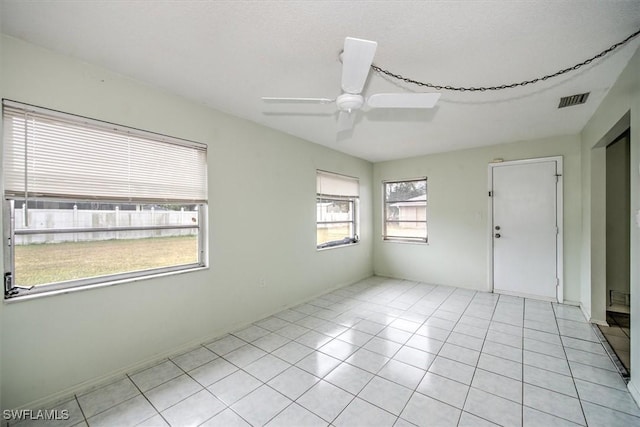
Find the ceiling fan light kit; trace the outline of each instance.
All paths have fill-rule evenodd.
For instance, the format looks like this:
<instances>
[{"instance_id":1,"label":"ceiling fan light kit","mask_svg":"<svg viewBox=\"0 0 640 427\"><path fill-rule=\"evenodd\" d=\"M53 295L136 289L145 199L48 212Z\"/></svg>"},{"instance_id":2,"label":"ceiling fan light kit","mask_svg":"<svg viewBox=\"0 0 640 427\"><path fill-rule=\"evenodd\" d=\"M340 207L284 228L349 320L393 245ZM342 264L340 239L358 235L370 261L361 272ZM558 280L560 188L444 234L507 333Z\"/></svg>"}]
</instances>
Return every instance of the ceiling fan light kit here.
<instances>
[{"instance_id":1,"label":"ceiling fan light kit","mask_svg":"<svg viewBox=\"0 0 640 427\"><path fill-rule=\"evenodd\" d=\"M345 93L337 97L336 102L337 106L340 111L345 111L350 112L362 108L364 102L364 98L358 94Z\"/></svg>"}]
</instances>

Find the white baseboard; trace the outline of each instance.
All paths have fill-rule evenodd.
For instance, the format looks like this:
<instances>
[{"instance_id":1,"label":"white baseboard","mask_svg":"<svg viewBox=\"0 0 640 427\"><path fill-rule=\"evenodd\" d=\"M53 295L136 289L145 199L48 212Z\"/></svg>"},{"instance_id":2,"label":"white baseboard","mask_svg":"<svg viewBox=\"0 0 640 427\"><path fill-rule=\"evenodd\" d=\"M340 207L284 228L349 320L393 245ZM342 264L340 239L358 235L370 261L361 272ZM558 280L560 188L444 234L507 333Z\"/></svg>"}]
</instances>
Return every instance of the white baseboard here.
<instances>
[{"instance_id":1,"label":"white baseboard","mask_svg":"<svg viewBox=\"0 0 640 427\"><path fill-rule=\"evenodd\" d=\"M48 408L52 408L69 400L75 395L83 394L123 378L128 374L134 373L152 366L162 361L184 353L196 348L202 344L211 342L224 335L242 329L259 320L270 316L281 311L304 303L339 289L369 278L374 275L370 275L356 280L332 286L308 297L280 307L253 320L236 324L222 330L218 330L206 336L195 339L187 343L117 370L80 383L63 390L12 409L21 410ZM7 423L0 423L0 426L4 427Z\"/></svg>"},{"instance_id":2,"label":"white baseboard","mask_svg":"<svg viewBox=\"0 0 640 427\"><path fill-rule=\"evenodd\" d=\"M579 306L584 316L587 321L591 321L591 314L590 309L588 309L581 303L580 302Z\"/></svg>"},{"instance_id":3,"label":"white baseboard","mask_svg":"<svg viewBox=\"0 0 640 427\"><path fill-rule=\"evenodd\" d=\"M635 401L636 405L640 406L640 391L633 380L627 384L627 387L632 397Z\"/></svg>"}]
</instances>

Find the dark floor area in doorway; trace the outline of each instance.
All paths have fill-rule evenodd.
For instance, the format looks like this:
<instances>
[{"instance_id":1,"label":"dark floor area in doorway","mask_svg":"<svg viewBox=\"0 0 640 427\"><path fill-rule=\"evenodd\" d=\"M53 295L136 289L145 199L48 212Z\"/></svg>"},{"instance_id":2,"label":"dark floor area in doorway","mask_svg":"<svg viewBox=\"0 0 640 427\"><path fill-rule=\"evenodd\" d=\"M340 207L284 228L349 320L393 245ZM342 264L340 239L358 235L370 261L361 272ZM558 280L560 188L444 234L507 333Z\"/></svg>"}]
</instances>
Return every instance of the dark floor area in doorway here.
<instances>
[{"instance_id":1,"label":"dark floor area in doorway","mask_svg":"<svg viewBox=\"0 0 640 427\"><path fill-rule=\"evenodd\" d=\"M609 326L605 326L599 325L598 327L624 367L630 375L630 315L627 313L623 313L607 311L606 319Z\"/></svg>"}]
</instances>

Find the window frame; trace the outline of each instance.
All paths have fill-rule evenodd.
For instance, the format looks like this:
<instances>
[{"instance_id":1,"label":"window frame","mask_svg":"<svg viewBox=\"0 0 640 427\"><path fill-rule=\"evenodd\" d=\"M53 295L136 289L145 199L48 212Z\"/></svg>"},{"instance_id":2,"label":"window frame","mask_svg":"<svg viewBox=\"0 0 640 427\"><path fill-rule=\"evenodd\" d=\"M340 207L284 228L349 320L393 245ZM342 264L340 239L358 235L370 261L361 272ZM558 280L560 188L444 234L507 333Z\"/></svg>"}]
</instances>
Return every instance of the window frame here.
<instances>
[{"instance_id":1,"label":"window frame","mask_svg":"<svg viewBox=\"0 0 640 427\"><path fill-rule=\"evenodd\" d=\"M355 181L359 190L359 179L354 177L344 175L320 170L316 170L316 177L317 186L316 197L316 249L319 250L341 247L357 244L360 240L359 233L359 195L346 195L326 194L318 192L318 181L321 175L329 176L347 181ZM325 202L340 203L345 202L349 202L351 215L349 220L320 221L318 217L318 205ZM318 243L317 234L320 225L326 225L329 224L350 224L350 236L344 238L340 240L333 240L322 243Z\"/></svg>"},{"instance_id":2,"label":"window frame","mask_svg":"<svg viewBox=\"0 0 640 427\"><path fill-rule=\"evenodd\" d=\"M44 228L40 227L16 229L15 201L57 202L66 203L94 202L117 205L125 203L132 204L153 204L157 201L146 201L142 198L126 201L105 197L87 198L86 195L53 197L32 195L22 198L14 192L7 191L5 186L6 172L3 166L2 180L3 240L2 248L4 261L3 288L5 301L24 299L39 295L48 295L111 285L207 268L208 264L208 204L205 187L205 200L189 201L185 200L163 199L163 205L196 205L197 213L192 224L109 226L67 227ZM16 236L68 234L72 233L127 232L161 231L163 230L196 230L197 253L195 262L119 272L75 279L25 286L15 282L15 248ZM75 115L19 103L13 101L3 100L3 122L5 104L11 108L24 107L26 112L34 110L41 114L51 113L51 117L61 117L77 126L103 126L105 130L116 132L126 132L137 138L144 138L149 143L167 143L194 148L203 151L204 161L198 167L204 167L205 185L208 166L206 160L207 145L149 132ZM5 150L7 134L3 134L3 150ZM87 241L101 241L106 239L90 239ZM113 161L116 156L106 159ZM6 129L6 122L2 127Z\"/></svg>"},{"instance_id":3,"label":"window frame","mask_svg":"<svg viewBox=\"0 0 640 427\"><path fill-rule=\"evenodd\" d=\"M425 177L386 180L382 181L382 240L388 242L414 243L421 244L428 244L428 217L427 213L428 207L428 181L426 175ZM387 200L387 185L392 184L409 183L412 182L424 182L425 190L425 198L424 202L425 206L424 220L388 220L388 210L390 205L398 203L420 203L423 201L412 201L409 199L395 200L391 201ZM424 223L425 231L425 237L417 236L397 236L388 234L388 222L398 223L401 222L420 223Z\"/></svg>"}]
</instances>

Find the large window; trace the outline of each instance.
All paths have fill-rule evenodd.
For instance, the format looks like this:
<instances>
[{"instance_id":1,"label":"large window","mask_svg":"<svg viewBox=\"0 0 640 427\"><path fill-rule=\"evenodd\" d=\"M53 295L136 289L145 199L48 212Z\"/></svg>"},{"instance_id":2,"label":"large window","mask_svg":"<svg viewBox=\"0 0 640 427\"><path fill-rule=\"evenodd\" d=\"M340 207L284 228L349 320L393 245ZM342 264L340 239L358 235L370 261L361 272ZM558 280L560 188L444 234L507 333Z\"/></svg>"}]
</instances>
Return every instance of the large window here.
<instances>
[{"instance_id":1,"label":"large window","mask_svg":"<svg viewBox=\"0 0 640 427\"><path fill-rule=\"evenodd\" d=\"M4 260L4 291L7 298L194 268L206 266L207 145L172 138L13 102L3 100Z\"/></svg>"},{"instance_id":2,"label":"large window","mask_svg":"<svg viewBox=\"0 0 640 427\"><path fill-rule=\"evenodd\" d=\"M422 178L398 181L383 181L384 201L384 216L383 239L390 240L416 242L427 242L427 223L426 219L427 195L427 178Z\"/></svg>"},{"instance_id":3,"label":"large window","mask_svg":"<svg viewBox=\"0 0 640 427\"><path fill-rule=\"evenodd\" d=\"M317 219L317 248L319 249L351 244L358 242L358 216L359 182L357 178L321 171L317 171L317 197L316 201Z\"/></svg>"}]
</instances>

